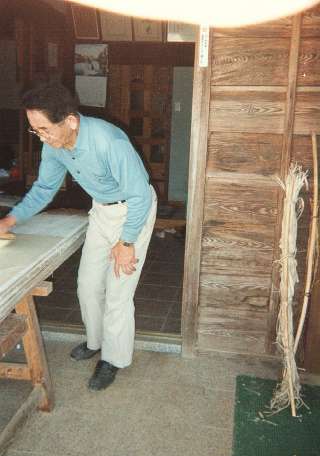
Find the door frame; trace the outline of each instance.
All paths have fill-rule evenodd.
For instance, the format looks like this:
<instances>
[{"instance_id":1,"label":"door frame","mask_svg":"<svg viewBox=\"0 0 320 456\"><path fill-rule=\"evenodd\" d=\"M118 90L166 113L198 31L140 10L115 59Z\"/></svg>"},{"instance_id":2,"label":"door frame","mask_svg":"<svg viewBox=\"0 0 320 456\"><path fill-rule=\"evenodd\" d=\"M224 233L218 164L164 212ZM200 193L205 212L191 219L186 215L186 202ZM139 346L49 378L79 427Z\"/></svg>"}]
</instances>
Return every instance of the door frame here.
<instances>
[{"instance_id":1,"label":"door frame","mask_svg":"<svg viewBox=\"0 0 320 456\"><path fill-rule=\"evenodd\" d=\"M186 239L185 252L181 322L182 326L182 357L193 357L196 353L199 295L201 259L201 253L203 222L208 142L208 131L210 100L210 82L212 61L211 57L212 37L212 30L210 30L208 55L208 67L199 67L200 47L200 27L199 29L195 49L191 128L188 187L188 199L186 223Z\"/></svg>"}]
</instances>

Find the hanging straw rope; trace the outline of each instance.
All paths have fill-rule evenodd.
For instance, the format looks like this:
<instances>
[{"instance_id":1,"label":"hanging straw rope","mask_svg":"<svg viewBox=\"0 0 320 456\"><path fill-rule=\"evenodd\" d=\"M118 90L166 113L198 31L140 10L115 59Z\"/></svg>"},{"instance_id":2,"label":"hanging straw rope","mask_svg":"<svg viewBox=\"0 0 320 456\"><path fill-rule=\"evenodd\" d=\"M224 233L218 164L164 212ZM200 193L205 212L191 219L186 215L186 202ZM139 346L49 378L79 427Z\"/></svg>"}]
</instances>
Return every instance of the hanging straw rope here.
<instances>
[{"instance_id":1,"label":"hanging straw rope","mask_svg":"<svg viewBox=\"0 0 320 456\"><path fill-rule=\"evenodd\" d=\"M307 187L307 173L302 171L301 167L296 165L291 165L285 183L279 182L285 192L285 196L283 210L282 229L282 233L280 241L281 257L279 261L281 268L280 293L280 306L277 324L277 343L283 353L284 363L284 367L282 383L278 385L271 402L270 407L273 413L277 412L291 405L292 416L296 416L296 408L303 404L300 394L300 382L295 360L293 326L293 317L292 304L295 285L298 281L296 254L297 226L297 222L303 210L303 201L299 196L300 191L305 184Z\"/></svg>"},{"instance_id":2,"label":"hanging straw rope","mask_svg":"<svg viewBox=\"0 0 320 456\"><path fill-rule=\"evenodd\" d=\"M313 284L315 273L317 269L317 261L318 257L317 253L318 237L318 170L317 147L317 141L316 134L312 134L313 171L313 205L312 218L309 242L308 243L307 266L307 275L302 309L294 344L294 353L296 353L301 336L306 316L309 301L310 293Z\"/></svg>"}]
</instances>

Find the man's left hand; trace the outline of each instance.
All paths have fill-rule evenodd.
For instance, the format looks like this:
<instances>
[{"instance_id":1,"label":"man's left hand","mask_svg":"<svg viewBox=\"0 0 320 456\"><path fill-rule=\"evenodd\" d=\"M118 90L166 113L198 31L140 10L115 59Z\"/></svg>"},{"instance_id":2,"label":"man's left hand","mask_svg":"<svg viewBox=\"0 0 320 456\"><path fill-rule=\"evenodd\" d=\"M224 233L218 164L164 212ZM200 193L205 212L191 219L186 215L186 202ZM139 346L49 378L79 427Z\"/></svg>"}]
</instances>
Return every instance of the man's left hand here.
<instances>
[{"instance_id":1,"label":"man's left hand","mask_svg":"<svg viewBox=\"0 0 320 456\"><path fill-rule=\"evenodd\" d=\"M135 249L133 244L129 246L123 245L121 241L118 241L116 245L112 248L111 253L111 258L114 259L114 271L117 278L121 277L120 276L120 271L126 274L130 275L136 270L135 265L138 261L135 256Z\"/></svg>"}]
</instances>

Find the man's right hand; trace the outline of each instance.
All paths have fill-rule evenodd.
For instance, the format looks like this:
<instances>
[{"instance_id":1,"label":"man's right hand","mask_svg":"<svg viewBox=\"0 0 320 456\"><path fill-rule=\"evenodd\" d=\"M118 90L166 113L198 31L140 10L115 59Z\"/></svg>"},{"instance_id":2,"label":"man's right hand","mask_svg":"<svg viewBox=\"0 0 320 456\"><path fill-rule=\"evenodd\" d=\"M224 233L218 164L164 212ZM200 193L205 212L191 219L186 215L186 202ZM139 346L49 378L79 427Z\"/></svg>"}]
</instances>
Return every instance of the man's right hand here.
<instances>
[{"instance_id":1,"label":"man's right hand","mask_svg":"<svg viewBox=\"0 0 320 456\"><path fill-rule=\"evenodd\" d=\"M9 216L3 217L5 218L0 219L0 234L2 234L8 232L12 226L13 227L16 223L16 218L13 216L7 215Z\"/></svg>"}]
</instances>

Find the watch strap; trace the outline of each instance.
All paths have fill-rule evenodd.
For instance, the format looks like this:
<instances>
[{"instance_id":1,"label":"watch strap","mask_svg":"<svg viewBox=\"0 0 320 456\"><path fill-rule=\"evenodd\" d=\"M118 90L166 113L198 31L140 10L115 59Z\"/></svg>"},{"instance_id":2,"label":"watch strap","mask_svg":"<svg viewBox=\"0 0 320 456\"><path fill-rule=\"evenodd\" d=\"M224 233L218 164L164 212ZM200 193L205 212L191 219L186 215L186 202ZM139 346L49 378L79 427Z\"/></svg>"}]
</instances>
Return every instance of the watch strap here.
<instances>
[{"instance_id":1,"label":"watch strap","mask_svg":"<svg viewBox=\"0 0 320 456\"><path fill-rule=\"evenodd\" d=\"M126 241L120 241L122 244L123 245L127 247L130 247L134 244Z\"/></svg>"}]
</instances>

